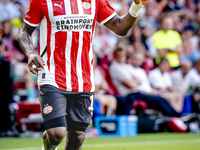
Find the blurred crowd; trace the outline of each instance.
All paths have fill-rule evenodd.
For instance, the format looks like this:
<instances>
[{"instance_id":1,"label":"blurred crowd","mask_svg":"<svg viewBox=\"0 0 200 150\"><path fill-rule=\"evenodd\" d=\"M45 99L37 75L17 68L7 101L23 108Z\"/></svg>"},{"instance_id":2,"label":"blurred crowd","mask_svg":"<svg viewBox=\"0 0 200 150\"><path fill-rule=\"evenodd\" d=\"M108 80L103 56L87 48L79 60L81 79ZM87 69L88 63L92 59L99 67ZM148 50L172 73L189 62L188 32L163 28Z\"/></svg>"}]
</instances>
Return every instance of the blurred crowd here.
<instances>
[{"instance_id":1,"label":"blurred crowd","mask_svg":"<svg viewBox=\"0 0 200 150\"><path fill-rule=\"evenodd\" d=\"M94 40L94 51L97 56L97 66L95 72L96 80L100 80L97 70L101 70L102 75L109 85L107 89L106 93L110 94L119 95L122 97L126 97L134 93L135 99L133 100L121 100L121 98L114 96L118 104L116 106L122 101L126 109L120 113L124 114L128 114L131 109L133 102L137 99L144 100L149 106L153 105L154 110L162 107L160 105L156 106L159 102L164 103L165 100L172 108L167 108L171 110L170 115L176 116L178 114L172 112L174 111L181 114L192 112L199 112L199 94L200 72L199 68L200 56L199 54L200 50L200 2L197 0L150 0L141 11L136 23L126 36L122 37L117 36L104 26L97 25ZM110 3L120 15L124 15L128 11L131 1L123 1L111 0ZM191 103L191 108L189 111L185 106L188 101ZM142 96L155 96L146 98L136 95L136 93L145 94ZM101 82L102 89L106 90L104 82ZM154 103L147 101L151 98L153 98ZM127 104L131 105L128 109Z\"/></svg>"},{"instance_id":2,"label":"blurred crowd","mask_svg":"<svg viewBox=\"0 0 200 150\"><path fill-rule=\"evenodd\" d=\"M200 44L200 0L150 0L141 10L138 19L126 36L120 37L116 35L106 27L96 24L95 36L93 41L94 59L95 93L94 116L103 115L113 115L130 114L136 105L145 103L150 108L160 111L165 115L179 117L185 113L200 112ZM12 124L9 118L10 113L17 110L17 106L11 104L23 101L34 102L38 101L37 76L31 74L28 69L27 64L27 60L18 43L18 34L23 22L23 18L28 8L29 0L0 0L0 80L1 104L3 108L0 113L8 114L3 116L6 119ZM130 0L108 0L111 5L115 10L121 16L127 13L132 1ZM39 26L34 32L32 36L34 48L37 50L37 46L39 38ZM10 126L1 124L0 131L7 131Z\"/></svg>"}]
</instances>

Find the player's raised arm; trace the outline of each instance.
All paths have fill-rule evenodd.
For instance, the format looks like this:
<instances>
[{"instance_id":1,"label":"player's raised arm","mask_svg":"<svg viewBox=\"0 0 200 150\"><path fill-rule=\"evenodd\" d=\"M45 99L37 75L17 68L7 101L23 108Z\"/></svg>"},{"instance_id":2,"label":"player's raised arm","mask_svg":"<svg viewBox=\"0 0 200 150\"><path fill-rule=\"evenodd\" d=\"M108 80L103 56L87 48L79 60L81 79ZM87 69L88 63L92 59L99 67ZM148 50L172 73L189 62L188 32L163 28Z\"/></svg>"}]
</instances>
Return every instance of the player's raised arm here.
<instances>
[{"instance_id":1,"label":"player's raised arm","mask_svg":"<svg viewBox=\"0 0 200 150\"><path fill-rule=\"evenodd\" d=\"M103 24L110 29L118 35L122 36L127 34L127 33L131 27L132 27L136 20L140 10L148 1L149 0L134 0L129 10L130 11L125 14L125 15L120 17L117 15L109 21L107 23Z\"/></svg>"}]
</instances>

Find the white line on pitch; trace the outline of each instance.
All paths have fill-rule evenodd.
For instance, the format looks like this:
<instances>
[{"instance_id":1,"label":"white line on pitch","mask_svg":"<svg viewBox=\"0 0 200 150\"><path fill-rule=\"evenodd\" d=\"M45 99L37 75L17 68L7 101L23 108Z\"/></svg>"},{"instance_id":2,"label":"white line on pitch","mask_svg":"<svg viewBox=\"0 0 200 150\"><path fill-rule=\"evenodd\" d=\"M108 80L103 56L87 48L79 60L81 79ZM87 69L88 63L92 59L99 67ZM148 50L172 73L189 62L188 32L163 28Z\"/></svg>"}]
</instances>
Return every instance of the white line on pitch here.
<instances>
[{"instance_id":1,"label":"white line on pitch","mask_svg":"<svg viewBox=\"0 0 200 150\"><path fill-rule=\"evenodd\" d=\"M200 143L200 138L197 138L193 139L186 139L170 140L154 141L149 141L133 142L129 142L115 143L99 144L85 144L82 146L86 148L97 147L111 147L126 146L130 146L147 145L158 145L171 144L190 143ZM18 148L4 149L0 149L1 150L41 150L41 147L28 147L26 148Z\"/></svg>"},{"instance_id":2,"label":"white line on pitch","mask_svg":"<svg viewBox=\"0 0 200 150\"><path fill-rule=\"evenodd\" d=\"M128 142L116 143L100 144L86 144L82 146L85 147L111 147L126 146L130 146L145 145L157 145L170 144L185 143L198 143L200 142L200 138L195 138L197 139L193 139L187 140L189 139L179 140L172 140L174 141L170 140L156 141L151 141L135 142Z\"/></svg>"}]
</instances>

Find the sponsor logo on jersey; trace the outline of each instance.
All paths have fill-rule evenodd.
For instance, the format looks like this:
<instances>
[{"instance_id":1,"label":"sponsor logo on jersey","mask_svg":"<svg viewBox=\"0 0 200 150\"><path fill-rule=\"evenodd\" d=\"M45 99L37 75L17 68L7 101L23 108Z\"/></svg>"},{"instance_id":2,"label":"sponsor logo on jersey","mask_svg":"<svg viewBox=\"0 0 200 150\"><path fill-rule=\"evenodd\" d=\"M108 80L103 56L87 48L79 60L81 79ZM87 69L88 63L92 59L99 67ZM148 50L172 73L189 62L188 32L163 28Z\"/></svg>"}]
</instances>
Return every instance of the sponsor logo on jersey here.
<instances>
[{"instance_id":1,"label":"sponsor logo on jersey","mask_svg":"<svg viewBox=\"0 0 200 150\"><path fill-rule=\"evenodd\" d=\"M91 7L91 4L88 2L84 2L82 3L83 7L83 8L88 9L92 8Z\"/></svg>"},{"instance_id":2,"label":"sponsor logo on jersey","mask_svg":"<svg viewBox=\"0 0 200 150\"><path fill-rule=\"evenodd\" d=\"M52 112L53 108L50 106L46 106L45 108L44 106L43 112L44 114L48 114Z\"/></svg>"},{"instance_id":3,"label":"sponsor logo on jersey","mask_svg":"<svg viewBox=\"0 0 200 150\"><path fill-rule=\"evenodd\" d=\"M62 7L63 1L60 5L56 3L54 3L54 6L60 7L62 10Z\"/></svg>"},{"instance_id":4,"label":"sponsor logo on jersey","mask_svg":"<svg viewBox=\"0 0 200 150\"><path fill-rule=\"evenodd\" d=\"M66 31L64 30L73 31L77 31L81 30L88 31L92 29L93 18L86 16L72 16L68 17L65 17L62 19L56 21L55 20L56 26L57 31Z\"/></svg>"}]
</instances>

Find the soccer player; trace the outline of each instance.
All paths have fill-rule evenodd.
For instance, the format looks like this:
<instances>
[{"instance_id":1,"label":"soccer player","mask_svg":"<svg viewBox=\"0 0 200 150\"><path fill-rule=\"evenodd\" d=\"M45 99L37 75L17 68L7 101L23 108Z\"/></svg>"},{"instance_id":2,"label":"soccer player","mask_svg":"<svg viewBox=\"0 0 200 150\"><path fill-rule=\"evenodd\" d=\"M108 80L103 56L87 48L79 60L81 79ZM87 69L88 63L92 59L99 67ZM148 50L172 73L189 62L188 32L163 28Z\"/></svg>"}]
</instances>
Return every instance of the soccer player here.
<instances>
[{"instance_id":1,"label":"soccer player","mask_svg":"<svg viewBox=\"0 0 200 150\"><path fill-rule=\"evenodd\" d=\"M40 93L40 99L41 111L46 129L43 135L43 149L48 150L55 150L57 146L63 139L66 134L66 143L65 150L80 150L85 137L85 132L92 118L94 86L93 73L93 62L92 41L96 21L101 24L106 26L117 34L121 36L125 35L134 23L138 15L139 11L149 0L134 0L130 8L128 13L121 17L118 16L115 11L106 0L31 0L26 14L24 18L24 23L19 34L19 41L22 48L28 58L28 67L33 74L37 74L38 70L38 82ZM31 34L38 25L40 22L40 40L37 54L32 45Z\"/></svg>"}]
</instances>

